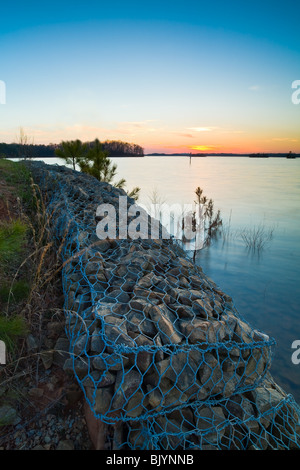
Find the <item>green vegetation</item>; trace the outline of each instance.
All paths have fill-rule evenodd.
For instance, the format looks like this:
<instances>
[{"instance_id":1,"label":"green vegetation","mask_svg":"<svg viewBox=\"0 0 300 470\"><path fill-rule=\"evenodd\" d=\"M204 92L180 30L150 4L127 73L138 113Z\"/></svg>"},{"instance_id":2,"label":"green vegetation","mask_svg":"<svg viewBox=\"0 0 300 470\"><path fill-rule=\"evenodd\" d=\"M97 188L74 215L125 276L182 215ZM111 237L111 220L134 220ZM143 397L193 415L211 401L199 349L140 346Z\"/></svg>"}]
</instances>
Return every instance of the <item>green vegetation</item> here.
<instances>
[{"instance_id":1,"label":"green vegetation","mask_svg":"<svg viewBox=\"0 0 300 470\"><path fill-rule=\"evenodd\" d=\"M20 133L15 142L10 144L1 142L0 145L0 158L23 157L28 158L37 157L42 158L55 156L55 150L59 147L56 143L51 143L47 145L43 144L34 144L33 139L27 136L22 128L20 128ZM111 157L144 157L144 150L141 146L127 142L112 140L107 140L102 143L104 150L108 151ZM90 142L85 143L90 146Z\"/></svg>"},{"instance_id":2,"label":"green vegetation","mask_svg":"<svg viewBox=\"0 0 300 470\"><path fill-rule=\"evenodd\" d=\"M19 281L15 281L12 285L5 283L4 284L0 286L0 301L3 303L7 303L12 300L14 302L19 302L27 298L29 294L30 290L30 284L28 281L24 280L17 280Z\"/></svg>"},{"instance_id":3,"label":"green vegetation","mask_svg":"<svg viewBox=\"0 0 300 470\"><path fill-rule=\"evenodd\" d=\"M9 352L14 351L17 340L27 334L27 329L25 317L20 312L21 308L20 305L25 301L29 294L30 290L30 277L27 270L20 270L20 266L26 256L30 231L30 224L23 211L25 207L29 209L33 207L33 198L30 183L30 174L23 164L19 163L14 163L7 160L0 160L0 167L1 183L0 212L0 340L4 341Z\"/></svg>"},{"instance_id":4,"label":"green vegetation","mask_svg":"<svg viewBox=\"0 0 300 470\"><path fill-rule=\"evenodd\" d=\"M62 141L59 148L58 147L55 151L56 156L65 160L67 164L72 164L74 171L76 168L76 164L78 164L85 159L88 149L87 145L82 143L78 138L77 140L67 141Z\"/></svg>"},{"instance_id":5,"label":"green vegetation","mask_svg":"<svg viewBox=\"0 0 300 470\"><path fill-rule=\"evenodd\" d=\"M24 317L20 316L15 316L8 318L3 315L0 315L0 340L4 341L7 348L8 352L13 352L15 348L16 344L16 340L20 338L25 336L28 332L28 328Z\"/></svg>"},{"instance_id":6,"label":"green vegetation","mask_svg":"<svg viewBox=\"0 0 300 470\"><path fill-rule=\"evenodd\" d=\"M195 191L197 198L195 202L196 206L200 209L201 215L204 221L204 230L206 231L207 235L206 239L208 244L210 239L216 236L222 224L222 220L220 215L220 211L219 209L215 215L214 208L214 203L212 199L207 200L209 199L203 195L203 189L197 187Z\"/></svg>"},{"instance_id":7,"label":"green vegetation","mask_svg":"<svg viewBox=\"0 0 300 470\"><path fill-rule=\"evenodd\" d=\"M0 264L11 262L21 252L25 239L26 234L28 227L24 222L19 219L17 219L10 222L5 222L0 224Z\"/></svg>"},{"instance_id":8,"label":"green vegetation","mask_svg":"<svg viewBox=\"0 0 300 470\"><path fill-rule=\"evenodd\" d=\"M67 164L72 164L74 170L77 164L82 172L92 175L100 181L105 181L115 186L115 187L124 189L127 181L123 178L117 182L113 182L117 172L117 165L112 163L112 162L109 158L109 151L104 149L98 138L93 142L88 144L83 143L78 139L74 141L62 141L60 147L55 150L56 156L65 160ZM137 200L139 196L140 188L136 187L129 192L127 192L128 196L136 200Z\"/></svg>"},{"instance_id":9,"label":"green vegetation","mask_svg":"<svg viewBox=\"0 0 300 470\"><path fill-rule=\"evenodd\" d=\"M204 242L203 246L210 244L212 238L214 238L218 235L222 225L222 221L220 213L220 209L215 213L213 200L208 198L203 195L203 189L197 187L195 191L197 198L194 202L196 206L196 210L193 214L192 222L193 226L193 231L196 231L196 212L198 212L198 216L204 232Z\"/></svg>"},{"instance_id":10,"label":"green vegetation","mask_svg":"<svg viewBox=\"0 0 300 470\"><path fill-rule=\"evenodd\" d=\"M102 149L102 145L98 139L96 139L93 146L87 151L85 157L79 163L80 170L93 176L100 181L112 182L116 174L117 166L116 164L112 164L110 159L108 158L109 152ZM113 184L117 187L123 187L125 183L124 178L117 183Z\"/></svg>"}]
</instances>

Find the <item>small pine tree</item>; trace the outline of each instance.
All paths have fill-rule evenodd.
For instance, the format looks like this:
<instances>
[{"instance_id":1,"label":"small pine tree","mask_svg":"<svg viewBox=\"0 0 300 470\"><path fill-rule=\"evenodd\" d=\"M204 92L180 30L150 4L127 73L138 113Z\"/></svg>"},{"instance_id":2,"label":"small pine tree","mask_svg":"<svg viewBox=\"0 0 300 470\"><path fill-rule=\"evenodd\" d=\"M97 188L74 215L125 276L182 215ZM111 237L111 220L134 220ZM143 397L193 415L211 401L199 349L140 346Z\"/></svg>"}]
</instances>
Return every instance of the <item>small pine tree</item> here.
<instances>
[{"instance_id":1,"label":"small pine tree","mask_svg":"<svg viewBox=\"0 0 300 470\"><path fill-rule=\"evenodd\" d=\"M62 141L59 148L55 149L56 156L65 160L67 164L72 164L74 171L76 168L76 164L80 165L81 162L85 159L88 148L86 144L83 144L79 139L71 141Z\"/></svg>"},{"instance_id":2,"label":"small pine tree","mask_svg":"<svg viewBox=\"0 0 300 470\"><path fill-rule=\"evenodd\" d=\"M95 140L83 159L79 161L79 166L82 171L91 175L98 179L100 181L104 181L112 184L118 188L124 189L126 182L127 181L123 178L114 184L113 180L117 173L117 165L112 163L112 162L109 158L109 154L107 150L103 150L102 145L98 139ZM140 188L136 187L131 192L127 193L129 197L131 197L136 200L138 199Z\"/></svg>"},{"instance_id":3,"label":"small pine tree","mask_svg":"<svg viewBox=\"0 0 300 470\"><path fill-rule=\"evenodd\" d=\"M206 231L207 235L205 239L205 243L208 244L212 238L216 236L222 224L222 222L220 210L219 209L215 215L214 208L214 204L212 199L208 200L206 196L203 195L203 189L197 187L195 191L197 198L195 204L199 206L201 215L203 217L204 225L204 230Z\"/></svg>"}]
</instances>

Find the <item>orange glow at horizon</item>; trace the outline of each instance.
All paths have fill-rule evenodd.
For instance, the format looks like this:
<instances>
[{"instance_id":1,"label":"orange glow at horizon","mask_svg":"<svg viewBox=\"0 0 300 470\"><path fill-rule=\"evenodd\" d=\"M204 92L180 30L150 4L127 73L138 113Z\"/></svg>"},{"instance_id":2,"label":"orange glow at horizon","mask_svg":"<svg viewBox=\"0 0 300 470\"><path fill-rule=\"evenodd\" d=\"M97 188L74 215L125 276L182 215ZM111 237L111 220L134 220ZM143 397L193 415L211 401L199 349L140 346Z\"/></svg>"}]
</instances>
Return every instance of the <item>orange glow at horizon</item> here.
<instances>
[{"instance_id":1,"label":"orange glow at horizon","mask_svg":"<svg viewBox=\"0 0 300 470\"><path fill-rule=\"evenodd\" d=\"M214 151L219 150L219 147L215 146L199 145L195 145L197 146L189 146L189 149L193 150L202 151Z\"/></svg>"}]
</instances>

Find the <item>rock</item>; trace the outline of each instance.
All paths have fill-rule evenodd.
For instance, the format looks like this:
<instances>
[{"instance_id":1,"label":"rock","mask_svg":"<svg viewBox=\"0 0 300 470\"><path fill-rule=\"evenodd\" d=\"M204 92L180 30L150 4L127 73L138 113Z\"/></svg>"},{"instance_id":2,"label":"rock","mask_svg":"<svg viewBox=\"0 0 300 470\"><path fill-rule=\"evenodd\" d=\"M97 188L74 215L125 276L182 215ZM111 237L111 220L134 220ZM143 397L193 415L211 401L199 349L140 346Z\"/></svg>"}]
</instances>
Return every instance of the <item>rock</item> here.
<instances>
[{"instance_id":1,"label":"rock","mask_svg":"<svg viewBox=\"0 0 300 470\"><path fill-rule=\"evenodd\" d=\"M15 425L19 423L20 419L17 413L17 412L12 406L8 405L2 405L4 406L0 406L0 426L4 426Z\"/></svg>"},{"instance_id":2,"label":"rock","mask_svg":"<svg viewBox=\"0 0 300 470\"><path fill-rule=\"evenodd\" d=\"M53 362L54 364L59 366L63 366L66 360L69 356L68 352L70 344L68 339L61 337L56 341L56 343L54 348L55 350L53 356Z\"/></svg>"},{"instance_id":3,"label":"rock","mask_svg":"<svg viewBox=\"0 0 300 470\"><path fill-rule=\"evenodd\" d=\"M183 392L186 392L189 396L192 395L198 391L200 387L197 380L197 375L199 364L197 365L189 355L189 353L182 352L173 355L169 358L161 361L156 364L156 367L159 375L162 379L165 378L169 379L174 385L178 389Z\"/></svg>"},{"instance_id":4,"label":"rock","mask_svg":"<svg viewBox=\"0 0 300 470\"><path fill-rule=\"evenodd\" d=\"M157 284L162 280L163 280L163 277L159 276L157 276L152 272L151 272L147 274L140 279L139 278L138 285L141 287L145 288L149 288Z\"/></svg>"},{"instance_id":5,"label":"rock","mask_svg":"<svg viewBox=\"0 0 300 470\"><path fill-rule=\"evenodd\" d=\"M108 412L111 408L112 398L113 398L113 394L110 388L103 387L105 388L100 388L96 390L95 398L94 403L94 411L96 414L103 415Z\"/></svg>"},{"instance_id":6,"label":"rock","mask_svg":"<svg viewBox=\"0 0 300 470\"><path fill-rule=\"evenodd\" d=\"M244 375L245 375L245 384L251 384L259 379L264 376L268 369L271 353L267 348L258 349L260 348L253 348L251 352L251 356L249 358L246 363Z\"/></svg>"},{"instance_id":7,"label":"rock","mask_svg":"<svg viewBox=\"0 0 300 470\"><path fill-rule=\"evenodd\" d=\"M44 367L47 371L52 365L53 361L53 351L42 351L41 354L41 359Z\"/></svg>"},{"instance_id":8,"label":"rock","mask_svg":"<svg viewBox=\"0 0 300 470\"><path fill-rule=\"evenodd\" d=\"M220 441L225 432L225 426L221 426L226 422L226 419L222 409L220 406L208 407L204 405L196 409L194 417L195 417L196 425L197 430L200 432L204 439L206 444L210 444L212 445L220 443Z\"/></svg>"},{"instance_id":9,"label":"rock","mask_svg":"<svg viewBox=\"0 0 300 470\"><path fill-rule=\"evenodd\" d=\"M155 345L154 341L145 336L141 334L135 338L135 340L137 347L141 347L141 350L135 354L134 360L135 364L139 371L145 373L150 367L154 361L155 357Z\"/></svg>"},{"instance_id":10,"label":"rock","mask_svg":"<svg viewBox=\"0 0 300 470\"><path fill-rule=\"evenodd\" d=\"M26 343L27 345L28 351L37 351L38 347L37 341L35 337L31 334L29 334L26 339Z\"/></svg>"},{"instance_id":11,"label":"rock","mask_svg":"<svg viewBox=\"0 0 300 470\"><path fill-rule=\"evenodd\" d=\"M225 338L226 334L226 326L224 321L207 321L196 318L192 321L184 320L180 320L180 328L183 334L188 340L191 344L202 343L215 343L221 341Z\"/></svg>"},{"instance_id":12,"label":"rock","mask_svg":"<svg viewBox=\"0 0 300 470\"><path fill-rule=\"evenodd\" d=\"M86 387L97 388L108 387L114 384L116 380L116 378L115 374L111 373L112 372L107 371L102 374L102 371L95 370L90 373L90 374L86 379L84 382L84 386Z\"/></svg>"},{"instance_id":13,"label":"rock","mask_svg":"<svg viewBox=\"0 0 300 470\"><path fill-rule=\"evenodd\" d=\"M134 418L135 418L143 414L143 413L148 411L146 407L148 405L149 401L148 402L148 397L145 397L144 393L142 391L138 391L134 393L134 395L128 401L125 407L126 413L129 417Z\"/></svg>"},{"instance_id":14,"label":"rock","mask_svg":"<svg viewBox=\"0 0 300 470\"><path fill-rule=\"evenodd\" d=\"M99 328L95 328L95 329L92 335L91 334L90 349L92 353L100 353L104 351L105 347L105 343L102 338L101 333Z\"/></svg>"},{"instance_id":15,"label":"rock","mask_svg":"<svg viewBox=\"0 0 300 470\"><path fill-rule=\"evenodd\" d=\"M137 298L132 298L129 303L131 311L130 312L131 316L133 313L140 312L144 312L146 316L147 315L151 306L151 304L147 301L143 299Z\"/></svg>"},{"instance_id":16,"label":"rock","mask_svg":"<svg viewBox=\"0 0 300 470\"><path fill-rule=\"evenodd\" d=\"M234 334L233 340L237 342L252 343L253 341L253 337L252 339L253 332L250 326L246 323L240 319L238 319L235 329L235 336Z\"/></svg>"},{"instance_id":17,"label":"rock","mask_svg":"<svg viewBox=\"0 0 300 470\"><path fill-rule=\"evenodd\" d=\"M71 358L69 358L64 362L63 369L67 374L71 375L71 376L75 374L77 375L79 379L83 379L88 374L89 370L89 363L87 358L81 357L75 357L74 360L71 356Z\"/></svg>"},{"instance_id":18,"label":"rock","mask_svg":"<svg viewBox=\"0 0 300 470\"><path fill-rule=\"evenodd\" d=\"M176 319L175 315L171 313L166 306L162 305L158 306L152 306L149 311L149 315L155 324L157 329L160 334L161 339L164 344L179 344L183 338L182 334L178 331L174 325Z\"/></svg>"},{"instance_id":19,"label":"rock","mask_svg":"<svg viewBox=\"0 0 300 470\"><path fill-rule=\"evenodd\" d=\"M129 399L132 399L137 392L140 399L141 388L142 382L142 376L135 370L132 369L128 371L118 371L115 386L115 393L113 398L112 407L115 411L121 409L125 406Z\"/></svg>"},{"instance_id":20,"label":"rock","mask_svg":"<svg viewBox=\"0 0 300 470\"><path fill-rule=\"evenodd\" d=\"M70 440L61 440L58 444L56 450L74 450L74 443Z\"/></svg>"},{"instance_id":21,"label":"rock","mask_svg":"<svg viewBox=\"0 0 300 470\"><path fill-rule=\"evenodd\" d=\"M284 399L284 395L277 390L267 386L260 386L251 392L254 398L255 404L261 416L260 420L261 424L263 424L266 428L271 422L273 417L271 412L268 415L268 411L272 410L272 408L278 406L283 399Z\"/></svg>"},{"instance_id":22,"label":"rock","mask_svg":"<svg viewBox=\"0 0 300 470\"><path fill-rule=\"evenodd\" d=\"M85 333L76 338L76 339L73 346L73 351L72 351L76 356L86 352L89 348L89 337L88 333Z\"/></svg>"},{"instance_id":23,"label":"rock","mask_svg":"<svg viewBox=\"0 0 300 470\"><path fill-rule=\"evenodd\" d=\"M105 338L107 343L113 345L113 346L118 345L124 345L133 348L135 347L135 343L130 337L127 332L126 323L123 318L121 319L116 316L111 315L105 317L104 327L104 331L106 338Z\"/></svg>"},{"instance_id":24,"label":"rock","mask_svg":"<svg viewBox=\"0 0 300 470\"><path fill-rule=\"evenodd\" d=\"M192 308L196 315L202 318L206 319L213 318L214 314L213 310L210 305L206 303L203 299L198 298L194 300L192 304Z\"/></svg>"},{"instance_id":25,"label":"rock","mask_svg":"<svg viewBox=\"0 0 300 470\"><path fill-rule=\"evenodd\" d=\"M156 421L155 428L157 433L162 435L160 440L160 444L165 448L174 450L181 445L182 441L182 434L186 433L188 432L188 428L174 420L169 418L168 416L157 416Z\"/></svg>"},{"instance_id":26,"label":"rock","mask_svg":"<svg viewBox=\"0 0 300 470\"><path fill-rule=\"evenodd\" d=\"M128 293L124 292L120 289L114 289L111 293L110 291L110 296L116 299L118 301L116 302L124 303L128 303L130 299L130 295L129 297Z\"/></svg>"},{"instance_id":27,"label":"rock","mask_svg":"<svg viewBox=\"0 0 300 470\"><path fill-rule=\"evenodd\" d=\"M226 405L226 410L230 413L229 418L238 419L243 422L243 426L248 428L251 432L258 435L260 426L259 427L259 422L256 415L253 405L250 400L246 398L241 395L236 395L232 397L228 401Z\"/></svg>"},{"instance_id":28,"label":"rock","mask_svg":"<svg viewBox=\"0 0 300 470\"><path fill-rule=\"evenodd\" d=\"M154 322L141 313L132 311L128 313L127 318L126 316L127 321L126 325L128 332L131 332L148 336L153 337L157 334L157 330L156 330Z\"/></svg>"},{"instance_id":29,"label":"rock","mask_svg":"<svg viewBox=\"0 0 300 470\"><path fill-rule=\"evenodd\" d=\"M172 306L171 310L175 312L176 316L177 316L181 319L187 319L191 320L195 318L195 314L192 308L192 307L184 305L176 305Z\"/></svg>"},{"instance_id":30,"label":"rock","mask_svg":"<svg viewBox=\"0 0 300 470\"><path fill-rule=\"evenodd\" d=\"M33 388L28 391L28 394L30 397L35 399L40 398L44 395L44 390L40 388Z\"/></svg>"},{"instance_id":31,"label":"rock","mask_svg":"<svg viewBox=\"0 0 300 470\"><path fill-rule=\"evenodd\" d=\"M124 355L114 353L110 354L108 353L102 353L101 355L97 356L92 360L92 364L95 369L100 370L120 371L129 364L129 358L123 354Z\"/></svg>"}]
</instances>

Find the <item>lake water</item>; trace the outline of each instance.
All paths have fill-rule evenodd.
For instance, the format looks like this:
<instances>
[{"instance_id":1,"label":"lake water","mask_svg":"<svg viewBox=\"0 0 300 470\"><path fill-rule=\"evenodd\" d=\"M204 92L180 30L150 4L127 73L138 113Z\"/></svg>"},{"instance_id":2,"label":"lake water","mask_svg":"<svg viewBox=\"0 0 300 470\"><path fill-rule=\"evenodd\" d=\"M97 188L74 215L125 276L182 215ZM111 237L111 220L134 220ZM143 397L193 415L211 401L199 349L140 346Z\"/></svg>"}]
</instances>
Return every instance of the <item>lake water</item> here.
<instances>
[{"instance_id":1,"label":"lake water","mask_svg":"<svg viewBox=\"0 0 300 470\"><path fill-rule=\"evenodd\" d=\"M300 365L292 363L292 343L296 340L300 340L300 215L300 159L229 157L191 157L162 157L155 157L112 159L118 166L118 177L126 178L128 190L136 186L141 187L139 203L149 205L155 191L161 201L171 204L189 204L195 200L194 190L200 186L208 198L212 198L216 209L220 209L226 236L222 236L197 253L196 261L206 274L215 281L223 291L231 295L239 312L253 327L261 330L276 340L276 347L271 369L271 373L277 382L300 403ZM241 236L241 231L263 226L266 234L272 233L272 239L260 250L250 250L245 244ZM61 162L55 159L43 159L48 163Z\"/></svg>"}]
</instances>

